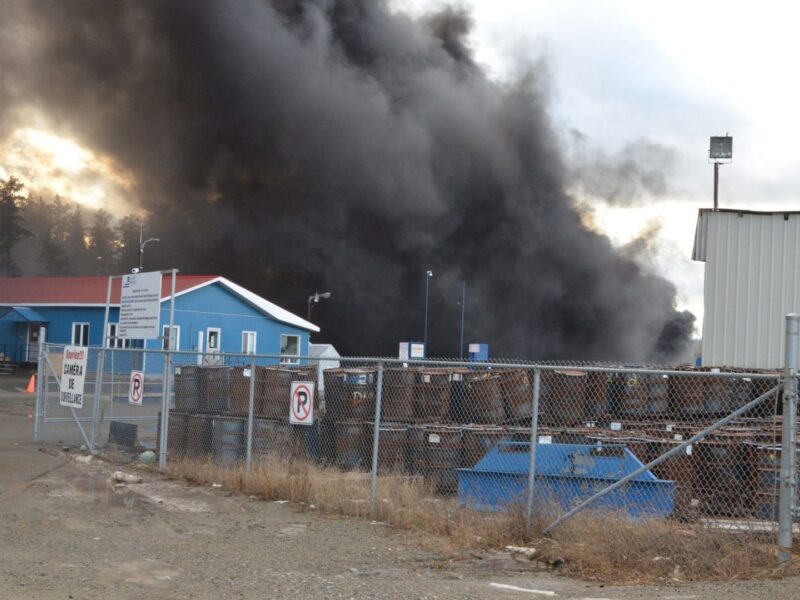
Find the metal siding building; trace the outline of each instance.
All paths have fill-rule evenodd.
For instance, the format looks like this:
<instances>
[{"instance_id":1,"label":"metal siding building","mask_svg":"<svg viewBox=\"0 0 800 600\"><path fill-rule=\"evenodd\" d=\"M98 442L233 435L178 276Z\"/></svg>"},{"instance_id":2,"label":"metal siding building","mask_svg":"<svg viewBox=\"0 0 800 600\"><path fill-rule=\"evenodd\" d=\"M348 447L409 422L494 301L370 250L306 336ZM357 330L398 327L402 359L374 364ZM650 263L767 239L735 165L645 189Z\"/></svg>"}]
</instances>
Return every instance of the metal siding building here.
<instances>
[{"instance_id":1,"label":"metal siding building","mask_svg":"<svg viewBox=\"0 0 800 600\"><path fill-rule=\"evenodd\" d=\"M705 262L703 341L702 346L702 365L707 366L727 366L747 368L777 369L783 367L785 314L800 311L800 212L763 212L701 209L698 218L693 255L694 260Z\"/></svg>"}]
</instances>

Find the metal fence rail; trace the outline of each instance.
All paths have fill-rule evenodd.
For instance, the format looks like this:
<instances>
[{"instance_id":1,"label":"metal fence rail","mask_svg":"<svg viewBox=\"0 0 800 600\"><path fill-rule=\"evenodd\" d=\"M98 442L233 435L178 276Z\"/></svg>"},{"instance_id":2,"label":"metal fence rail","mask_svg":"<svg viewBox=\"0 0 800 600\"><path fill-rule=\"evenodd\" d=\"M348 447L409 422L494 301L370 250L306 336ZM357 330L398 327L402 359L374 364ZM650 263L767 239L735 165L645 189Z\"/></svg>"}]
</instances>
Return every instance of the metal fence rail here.
<instances>
[{"instance_id":1,"label":"metal fence rail","mask_svg":"<svg viewBox=\"0 0 800 600\"><path fill-rule=\"evenodd\" d=\"M685 368L655 369L620 365L519 363L510 360L481 363L446 360L405 361L390 358L342 357L338 368L319 370L315 358L304 356L211 354L113 349L90 349L84 406L78 411L58 405L58 358L64 347L44 343L40 360L35 432L38 440L134 451L154 449L163 468L183 461L204 462L224 468L251 470L269 458L363 474L368 489L370 511L377 516L381 481L400 480L419 487L422 496L490 516L521 509L529 537L536 530L547 533L578 513L614 522L609 516L647 524L674 522L747 531L778 532L778 506L782 505L781 546L790 540L795 504L795 464L782 449L794 456L796 427L783 428L796 400L796 373L742 372ZM128 381L133 370L146 372L143 404L128 404ZM91 368L104 361L102 380ZM780 383L788 393L777 394Z\"/></svg>"}]
</instances>

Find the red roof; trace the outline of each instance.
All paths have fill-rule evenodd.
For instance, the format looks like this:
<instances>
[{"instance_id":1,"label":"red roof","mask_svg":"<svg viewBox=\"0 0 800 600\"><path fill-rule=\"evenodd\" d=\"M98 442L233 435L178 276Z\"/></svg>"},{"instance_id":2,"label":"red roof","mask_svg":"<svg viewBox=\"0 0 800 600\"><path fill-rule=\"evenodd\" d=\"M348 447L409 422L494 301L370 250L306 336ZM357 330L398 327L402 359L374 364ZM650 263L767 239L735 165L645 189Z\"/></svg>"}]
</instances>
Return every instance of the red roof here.
<instances>
[{"instance_id":1,"label":"red roof","mask_svg":"<svg viewBox=\"0 0 800 600\"><path fill-rule=\"evenodd\" d=\"M0 278L0 305L41 305L45 304L60 305L105 305L108 285L108 276L98 277L36 277ZM215 275L177 275L176 280L176 294L210 282L219 277ZM111 304L119 304L121 279L117 278L112 283ZM167 274L162 277L162 299L168 298L171 290L171 276Z\"/></svg>"}]
</instances>

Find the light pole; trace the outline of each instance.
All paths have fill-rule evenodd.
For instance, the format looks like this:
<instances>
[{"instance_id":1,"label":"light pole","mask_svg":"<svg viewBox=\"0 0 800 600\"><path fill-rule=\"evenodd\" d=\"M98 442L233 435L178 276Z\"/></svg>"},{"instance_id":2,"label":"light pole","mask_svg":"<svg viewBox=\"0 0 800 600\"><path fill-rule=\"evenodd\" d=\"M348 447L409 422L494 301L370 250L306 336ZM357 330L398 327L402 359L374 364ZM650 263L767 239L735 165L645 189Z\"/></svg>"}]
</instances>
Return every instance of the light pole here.
<instances>
[{"instance_id":1,"label":"light pole","mask_svg":"<svg viewBox=\"0 0 800 600\"><path fill-rule=\"evenodd\" d=\"M424 326L424 343L425 353L426 359L428 354L427 349L428 321L428 308L429 286L429 281L433 274L432 270L427 270L426 273L425 284L425 303Z\"/></svg>"},{"instance_id":2,"label":"light pole","mask_svg":"<svg viewBox=\"0 0 800 600\"><path fill-rule=\"evenodd\" d=\"M160 242L160 238L150 238L143 241L143 224L140 223L139 251L139 271L143 270L143 255L145 247L148 243L153 242Z\"/></svg>"},{"instance_id":3,"label":"light pole","mask_svg":"<svg viewBox=\"0 0 800 600\"><path fill-rule=\"evenodd\" d=\"M308 297L308 316L307 320L310 322L311 318L311 314L312 302L318 303L321 298L325 298L326 299L331 297L331 292L325 292L323 293L315 292L315 294Z\"/></svg>"},{"instance_id":4,"label":"light pole","mask_svg":"<svg viewBox=\"0 0 800 600\"><path fill-rule=\"evenodd\" d=\"M717 212L718 208L719 165L732 162L732 138L728 133L724 136L713 136L710 138L709 159L714 165L714 180L713 203L713 210Z\"/></svg>"},{"instance_id":5,"label":"light pole","mask_svg":"<svg viewBox=\"0 0 800 600\"><path fill-rule=\"evenodd\" d=\"M463 359L464 339L464 332L465 310L466 283L467 282L462 281L461 308L461 315L460 338L460 358Z\"/></svg>"}]
</instances>

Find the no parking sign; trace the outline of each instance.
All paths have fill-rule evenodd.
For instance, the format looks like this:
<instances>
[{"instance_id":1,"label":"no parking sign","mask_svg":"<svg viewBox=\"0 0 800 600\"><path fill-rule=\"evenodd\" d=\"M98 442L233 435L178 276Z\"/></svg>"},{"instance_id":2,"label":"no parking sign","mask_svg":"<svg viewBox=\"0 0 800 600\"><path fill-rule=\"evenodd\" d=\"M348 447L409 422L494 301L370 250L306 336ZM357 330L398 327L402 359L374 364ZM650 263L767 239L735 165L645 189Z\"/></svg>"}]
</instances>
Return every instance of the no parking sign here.
<instances>
[{"instance_id":1,"label":"no parking sign","mask_svg":"<svg viewBox=\"0 0 800 600\"><path fill-rule=\"evenodd\" d=\"M128 403L136 405L140 405L142 404L144 388L144 373L139 371L132 371L131 374L129 388L129 394Z\"/></svg>"},{"instance_id":2,"label":"no parking sign","mask_svg":"<svg viewBox=\"0 0 800 600\"><path fill-rule=\"evenodd\" d=\"M294 382L291 384L290 405L290 423L298 425L313 425L314 383L310 382Z\"/></svg>"}]
</instances>

